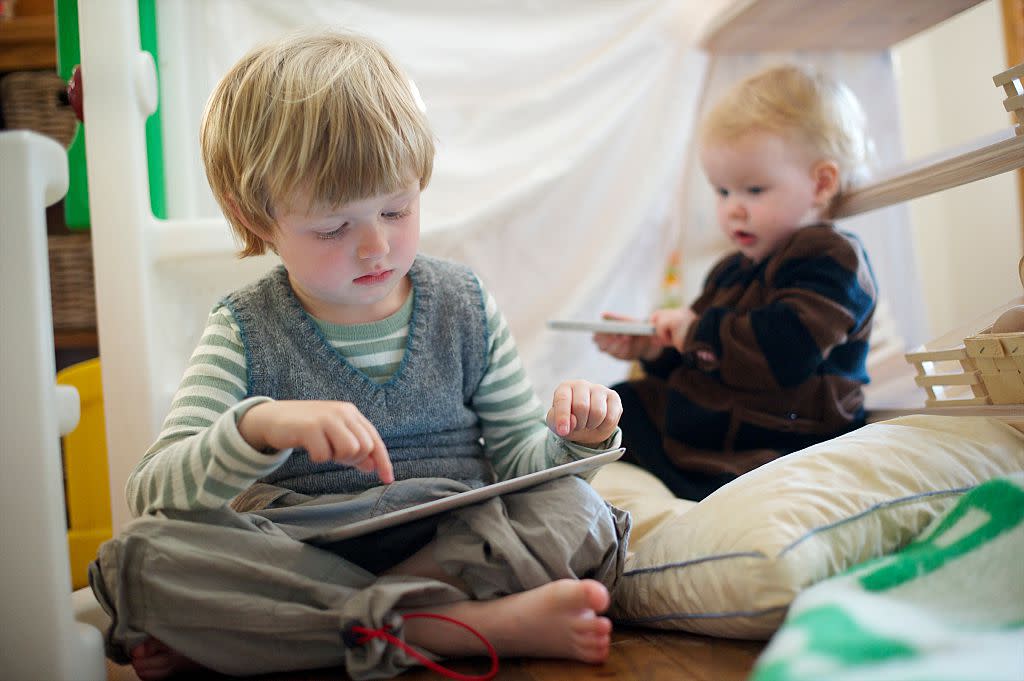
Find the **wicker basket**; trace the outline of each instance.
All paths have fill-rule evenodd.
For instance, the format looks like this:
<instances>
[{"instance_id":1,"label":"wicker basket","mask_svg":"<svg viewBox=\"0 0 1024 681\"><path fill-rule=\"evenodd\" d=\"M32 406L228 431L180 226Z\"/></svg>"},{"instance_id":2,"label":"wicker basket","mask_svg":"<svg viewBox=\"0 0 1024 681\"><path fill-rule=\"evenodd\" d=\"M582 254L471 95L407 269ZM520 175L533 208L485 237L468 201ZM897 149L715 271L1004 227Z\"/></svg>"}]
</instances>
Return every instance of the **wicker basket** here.
<instances>
[{"instance_id":1,"label":"wicker basket","mask_svg":"<svg viewBox=\"0 0 1024 681\"><path fill-rule=\"evenodd\" d=\"M54 331L90 330L96 327L96 313L92 253L90 236L86 233L51 235L48 238L52 313ZM10 73L0 78L0 102L6 129L27 129L49 136L67 148L76 133L77 120L70 106L63 105L59 97L65 86L64 81L53 71L24 71Z\"/></svg>"},{"instance_id":2,"label":"wicker basket","mask_svg":"<svg viewBox=\"0 0 1024 681\"><path fill-rule=\"evenodd\" d=\"M67 235L52 235L48 237L52 312L53 316L53 329L61 331L91 329L96 328L96 313L91 242L89 234L71 234Z\"/></svg>"},{"instance_id":3,"label":"wicker basket","mask_svg":"<svg viewBox=\"0 0 1024 681\"><path fill-rule=\"evenodd\" d=\"M59 94L65 90L65 82L53 71L24 71L8 73L0 81L0 104L7 129L29 129L51 137L66 148L70 145L76 130L77 120L71 107L61 103Z\"/></svg>"}]
</instances>

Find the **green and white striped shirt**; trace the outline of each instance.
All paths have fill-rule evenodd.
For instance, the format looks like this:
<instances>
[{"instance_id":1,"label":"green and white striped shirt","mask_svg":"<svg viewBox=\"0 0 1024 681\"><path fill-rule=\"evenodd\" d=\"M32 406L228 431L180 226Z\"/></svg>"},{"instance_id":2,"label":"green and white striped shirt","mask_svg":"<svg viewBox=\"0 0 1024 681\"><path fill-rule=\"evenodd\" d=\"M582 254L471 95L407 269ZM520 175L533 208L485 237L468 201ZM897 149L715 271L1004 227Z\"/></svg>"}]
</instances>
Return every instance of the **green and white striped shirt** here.
<instances>
[{"instance_id":1,"label":"green and white striped shirt","mask_svg":"<svg viewBox=\"0 0 1024 681\"><path fill-rule=\"evenodd\" d=\"M245 398L248 380L245 353L238 325L229 309L221 304L210 313L201 341L193 354L156 442L151 446L129 478L126 491L129 506L137 516L167 508L186 510L224 506L252 483L276 469L293 452L289 449L269 454L255 450L238 434L237 423L248 409L271 398L257 397ZM621 436L618 431L597 450L561 439L546 427L545 410L527 378L507 324L491 295L482 286L489 343L486 372L470 403L480 419L485 451L500 479L506 479L588 456L608 447L617 446ZM413 298L410 294L402 308L386 319L367 324L338 325L316 320L324 336L345 359L377 383L383 384L396 372L406 348Z\"/></svg>"}]
</instances>

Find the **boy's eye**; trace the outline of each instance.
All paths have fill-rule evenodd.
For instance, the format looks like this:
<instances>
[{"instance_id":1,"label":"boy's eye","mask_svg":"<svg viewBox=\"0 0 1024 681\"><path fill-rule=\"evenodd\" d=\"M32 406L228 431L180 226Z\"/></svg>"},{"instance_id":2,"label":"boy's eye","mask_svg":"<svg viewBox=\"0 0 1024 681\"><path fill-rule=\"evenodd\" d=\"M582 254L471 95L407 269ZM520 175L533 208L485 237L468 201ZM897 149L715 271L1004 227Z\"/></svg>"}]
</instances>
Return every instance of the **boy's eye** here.
<instances>
[{"instance_id":1,"label":"boy's eye","mask_svg":"<svg viewBox=\"0 0 1024 681\"><path fill-rule=\"evenodd\" d=\"M392 211L384 212L380 215L386 219L391 220L398 220L406 217L409 213L408 209L404 209L397 211Z\"/></svg>"},{"instance_id":2,"label":"boy's eye","mask_svg":"<svg viewBox=\"0 0 1024 681\"><path fill-rule=\"evenodd\" d=\"M727 197L729 193L729 191L725 188L720 187L716 189L717 194L722 197Z\"/></svg>"},{"instance_id":3,"label":"boy's eye","mask_svg":"<svg viewBox=\"0 0 1024 681\"><path fill-rule=\"evenodd\" d=\"M760 186L753 186L748 188L748 193L755 195L760 194L764 191L764 187Z\"/></svg>"},{"instance_id":4,"label":"boy's eye","mask_svg":"<svg viewBox=\"0 0 1024 681\"><path fill-rule=\"evenodd\" d=\"M323 239L327 240L336 238L342 235L348 228L348 223L345 223L335 229L327 232L317 232L316 235L318 239Z\"/></svg>"}]
</instances>

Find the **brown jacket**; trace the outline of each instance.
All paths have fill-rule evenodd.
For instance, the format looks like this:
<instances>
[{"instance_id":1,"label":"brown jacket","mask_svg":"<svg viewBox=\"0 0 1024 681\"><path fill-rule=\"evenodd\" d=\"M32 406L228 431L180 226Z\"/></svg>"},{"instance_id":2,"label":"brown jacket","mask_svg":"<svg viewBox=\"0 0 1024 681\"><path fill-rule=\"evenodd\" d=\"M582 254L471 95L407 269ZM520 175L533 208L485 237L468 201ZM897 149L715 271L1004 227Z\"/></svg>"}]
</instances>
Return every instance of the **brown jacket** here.
<instances>
[{"instance_id":1,"label":"brown jacket","mask_svg":"<svg viewBox=\"0 0 1024 681\"><path fill-rule=\"evenodd\" d=\"M631 382L653 422L661 429L665 452L680 469L703 472L741 474L775 458L858 427L864 419L862 385L868 381L865 364L876 298L876 285L865 251L854 236L836 231L829 223L801 228L773 254L757 265L739 253L724 258L713 268L698 299L691 306L698 317L689 330L682 353L669 349L654 361L644 363L646 378ZM708 362L697 358L697 350L711 351L716 359Z\"/></svg>"}]
</instances>

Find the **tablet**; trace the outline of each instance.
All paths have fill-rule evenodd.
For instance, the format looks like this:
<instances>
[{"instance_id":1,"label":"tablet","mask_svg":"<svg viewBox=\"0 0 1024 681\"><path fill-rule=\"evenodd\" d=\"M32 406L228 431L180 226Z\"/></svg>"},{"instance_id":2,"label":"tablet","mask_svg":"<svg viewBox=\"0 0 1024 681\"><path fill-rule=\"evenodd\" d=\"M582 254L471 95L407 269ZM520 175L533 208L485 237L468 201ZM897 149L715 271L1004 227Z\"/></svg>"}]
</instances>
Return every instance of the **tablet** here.
<instances>
[{"instance_id":1,"label":"tablet","mask_svg":"<svg viewBox=\"0 0 1024 681\"><path fill-rule=\"evenodd\" d=\"M550 320L547 325L554 330L581 331L593 333L603 333L644 336L653 335L655 330L654 325L648 322L636 321L602 320L593 321L571 320Z\"/></svg>"},{"instance_id":2,"label":"tablet","mask_svg":"<svg viewBox=\"0 0 1024 681\"><path fill-rule=\"evenodd\" d=\"M495 496L522 490L564 476L588 472L620 458L624 452L624 448L617 448L586 458L455 494L451 496L383 514L333 529L330 533L331 542L352 538L486 500Z\"/></svg>"}]
</instances>

